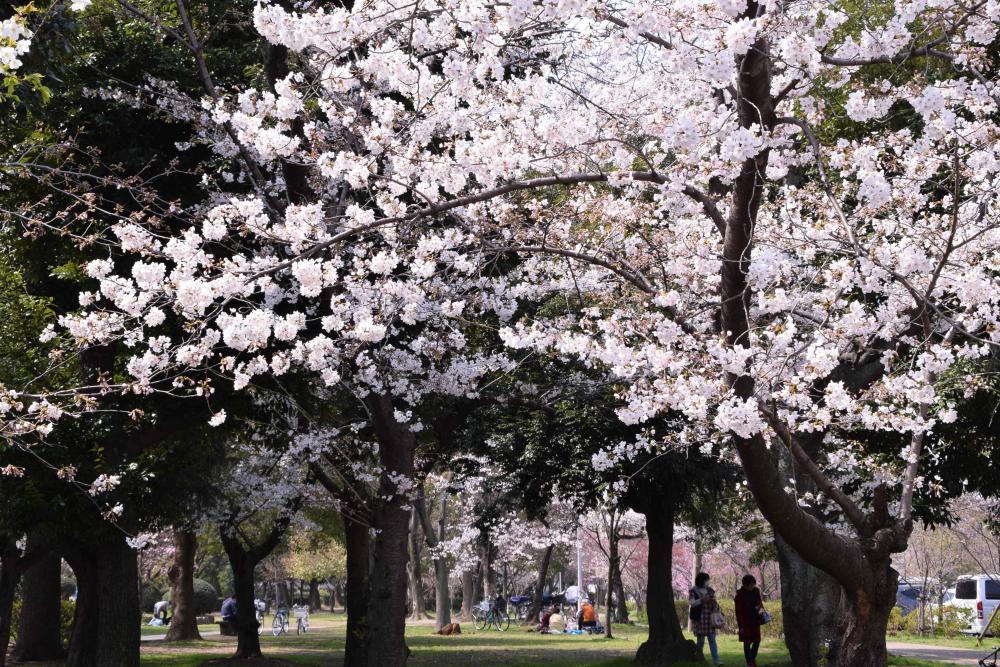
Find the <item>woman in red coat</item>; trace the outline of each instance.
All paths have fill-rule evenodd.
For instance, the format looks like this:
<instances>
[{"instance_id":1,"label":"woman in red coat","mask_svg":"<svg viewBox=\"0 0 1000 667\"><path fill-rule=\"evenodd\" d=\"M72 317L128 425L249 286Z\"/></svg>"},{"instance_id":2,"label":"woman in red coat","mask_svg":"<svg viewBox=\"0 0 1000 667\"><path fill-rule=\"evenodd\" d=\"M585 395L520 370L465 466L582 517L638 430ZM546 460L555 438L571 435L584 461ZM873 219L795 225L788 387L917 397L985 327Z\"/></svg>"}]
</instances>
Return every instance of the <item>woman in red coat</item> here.
<instances>
[{"instance_id":1,"label":"woman in red coat","mask_svg":"<svg viewBox=\"0 0 1000 667\"><path fill-rule=\"evenodd\" d=\"M742 580L742 586L737 592L735 598L735 613L737 621L740 641L743 642L745 659L748 667L757 667L756 660L761 640L760 627L764 611L762 595L756 584L755 578L751 575L745 575Z\"/></svg>"}]
</instances>

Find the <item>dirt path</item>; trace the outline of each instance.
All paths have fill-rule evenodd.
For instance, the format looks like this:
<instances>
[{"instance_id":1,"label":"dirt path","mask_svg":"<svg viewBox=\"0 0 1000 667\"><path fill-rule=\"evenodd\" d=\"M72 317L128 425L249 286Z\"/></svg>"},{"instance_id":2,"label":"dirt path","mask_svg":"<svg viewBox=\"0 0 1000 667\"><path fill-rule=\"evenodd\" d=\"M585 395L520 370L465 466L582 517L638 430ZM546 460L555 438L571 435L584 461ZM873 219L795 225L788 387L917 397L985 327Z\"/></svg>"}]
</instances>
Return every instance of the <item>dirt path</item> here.
<instances>
[{"instance_id":1,"label":"dirt path","mask_svg":"<svg viewBox=\"0 0 1000 667\"><path fill-rule=\"evenodd\" d=\"M987 646L980 649L966 649L900 642L887 642L887 649L893 655L946 662L958 665L978 666L978 660L988 654L991 649Z\"/></svg>"}]
</instances>

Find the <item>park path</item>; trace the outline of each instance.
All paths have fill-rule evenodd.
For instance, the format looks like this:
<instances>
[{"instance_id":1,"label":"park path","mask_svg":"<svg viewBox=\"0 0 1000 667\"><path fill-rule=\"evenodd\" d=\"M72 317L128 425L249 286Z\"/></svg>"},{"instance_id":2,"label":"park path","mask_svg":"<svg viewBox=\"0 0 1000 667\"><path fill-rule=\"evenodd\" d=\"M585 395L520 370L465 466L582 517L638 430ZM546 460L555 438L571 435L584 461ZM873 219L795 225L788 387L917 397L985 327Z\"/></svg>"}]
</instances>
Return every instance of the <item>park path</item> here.
<instances>
[{"instance_id":1,"label":"park path","mask_svg":"<svg viewBox=\"0 0 1000 667\"><path fill-rule=\"evenodd\" d=\"M887 648L890 653L897 656L928 660L934 660L956 664L973 666L978 665L978 660L989 652L989 648L985 646L981 649L967 649L898 642L887 642Z\"/></svg>"}]
</instances>

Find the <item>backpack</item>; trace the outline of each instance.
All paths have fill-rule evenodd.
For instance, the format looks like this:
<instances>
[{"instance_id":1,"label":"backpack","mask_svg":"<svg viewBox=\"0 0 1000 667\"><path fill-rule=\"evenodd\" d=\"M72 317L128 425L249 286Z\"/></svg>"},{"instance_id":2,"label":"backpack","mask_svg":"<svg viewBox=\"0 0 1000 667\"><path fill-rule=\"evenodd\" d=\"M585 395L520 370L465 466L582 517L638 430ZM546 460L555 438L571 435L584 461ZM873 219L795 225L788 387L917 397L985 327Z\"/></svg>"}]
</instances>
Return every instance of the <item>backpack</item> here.
<instances>
[{"instance_id":1,"label":"backpack","mask_svg":"<svg viewBox=\"0 0 1000 667\"><path fill-rule=\"evenodd\" d=\"M700 622L701 616L701 606L697 606L689 605L689 620L696 622ZM697 593L694 594L697 595Z\"/></svg>"}]
</instances>

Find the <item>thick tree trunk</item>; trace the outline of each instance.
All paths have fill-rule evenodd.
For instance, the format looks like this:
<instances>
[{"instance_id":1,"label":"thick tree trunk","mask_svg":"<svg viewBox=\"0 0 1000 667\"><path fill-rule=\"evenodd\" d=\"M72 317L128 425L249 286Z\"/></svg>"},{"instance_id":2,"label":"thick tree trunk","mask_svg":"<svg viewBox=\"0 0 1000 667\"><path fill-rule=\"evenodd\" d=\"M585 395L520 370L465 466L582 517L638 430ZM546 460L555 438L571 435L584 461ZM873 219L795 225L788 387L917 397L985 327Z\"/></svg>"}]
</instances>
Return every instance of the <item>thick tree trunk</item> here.
<instances>
[{"instance_id":1,"label":"thick tree trunk","mask_svg":"<svg viewBox=\"0 0 1000 667\"><path fill-rule=\"evenodd\" d=\"M793 667L820 667L826 664L826 655L829 645L837 630L837 620L842 588L835 580L824 572L810 565L777 534L775 538L781 581L781 599L784 636Z\"/></svg>"},{"instance_id":2,"label":"thick tree trunk","mask_svg":"<svg viewBox=\"0 0 1000 667\"><path fill-rule=\"evenodd\" d=\"M647 612L649 627L649 637L639 648L636 655L636 661L643 664L660 665L681 661L701 659L701 655L693 641L684 638L674 603L672 584L672 558L674 523L674 514L672 506L655 505L645 514L648 538L648 565Z\"/></svg>"},{"instance_id":3,"label":"thick tree trunk","mask_svg":"<svg viewBox=\"0 0 1000 667\"><path fill-rule=\"evenodd\" d=\"M237 608L237 648L234 658L243 659L258 657L262 657L254 603L254 572L256 563L244 553L230 553L227 549L233 576L233 587L235 592Z\"/></svg>"},{"instance_id":4,"label":"thick tree trunk","mask_svg":"<svg viewBox=\"0 0 1000 667\"><path fill-rule=\"evenodd\" d=\"M9 644L12 626L12 610L16 590L20 577L20 572L18 562L20 555L19 550L13 540L4 539L0 547L0 667L4 665L6 660L7 648Z\"/></svg>"},{"instance_id":5,"label":"thick tree trunk","mask_svg":"<svg viewBox=\"0 0 1000 667\"><path fill-rule=\"evenodd\" d=\"M99 621L99 615L97 603L97 569L92 555L81 549L75 549L65 555L68 562L73 570L77 585L77 595L74 613L74 621L67 653L67 667L96 667L97 628Z\"/></svg>"},{"instance_id":6,"label":"thick tree trunk","mask_svg":"<svg viewBox=\"0 0 1000 667\"><path fill-rule=\"evenodd\" d=\"M870 576L873 583L869 586L845 589L841 598L840 613L840 626L829 649L829 664L841 667L884 667L887 663L887 654L885 638L888 618L896 599L898 575L887 563L872 565Z\"/></svg>"},{"instance_id":7,"label":"thick tree trunk","mask_svg":"<svg viewBox=\"0 0 1000 667\"><path fill-rule=\"evenodd\" d=\"M98 638L96 656L98 665L114 665L122 667L138 667L140 662L140 604L138 590L138 571L137 554L125 541L124 534L109 531L108 535L95 549L97 560L97 604L99 615L97 627Z\"/></svg>"},{"instance_id":8,"label":"thick tree trunk","mask_svg":"<svg viewBox=\"0 0 1000 667\"><path fill-rule=\"evenodd\" d=\"M281 580L276 583L276 591L275 595L276 599L276 606L281 607L286 607L290 606L291 600L291 596L287 580Z\"/></svg>"},{"instance_id":9,"label":"thick tree trunk","mask_svg":"<svg viewBox=\"0 0 1000 667\"><path fill-rule=\"evenodd\" d=\"M320 611L322 606L322 602L320 593L319 582L317 578L312 578L309 583L308 605L311 610Z\"/></svg>"},{"instance_id":10,"label":"thick tree trunk","mask_svg":"<svg viewBox=\"0 0 1000 667\"><path fill-rule=\"evenodd\" d=\"M474 602L475 590L475 578L474 573L470 570L466 570L462 572L462 597L461 620L468 621L472 620L472 611Z\"/></svg>"},{"instance_id":11,"label":"thick tree trunk","mask_svg":"<svg viewBox=\"0 0 1000 667\"><path fill-rule=\"evenodd\" d=\"M166 641L201 640L194 607L194 562L198 546L196 535L190 531L174 529L173 533L174 547L174 560L168 572L168 577L171 583L172 619L166 635Z\"/></svg>"},{"instance_id":12,"label":"thick tree trunk","mask_svg":"<svg viewBox=\"0 0 1000 667\"><path fill-rule=\"evenodd\" d=\"M495 596L495 583L492 562L492 547L487 540L487 545L480 547L480 562L482 566L483 578L483 600L492 600ZM490 536L486 533L485 537L488 541Z\"/></svg>"},{"instance_id":13,"label":"thick tree trunk","mask_svg":"<svg viewBox=\"0 0 1000 667\"><path fill-rule=\"evenodd\" d=\"M426 618L426 607L423 594L422 577L420 554L420 546L417 511L415 507L411 509L409 523L409 544L411 552L411 558L407 565L410 594L411 607L410 621L418 621Z\"/></svg>"},{"instance_id":14,"label":"thick tree trunk","mask_svg":"<svg viewBox=\"0 0 1000 667\"><path fill-rule=\"evenodd\" d=\"M394 408L389 397L371 395L366 399L379 443L379 453L382 466L377 504L373 516L376 535L373 550L373 567L370 580L371 585L366 642L366 660L371 667L404 667L409 653L405 640L406 598L409 514L407 510L410 500L397 484L396 479L413 480L414 474L415 437L407 426L396 421Z\"/></svg>"},{"instance_id":15,"label":"thick tree trunk","mask_svg":"<svg viewBox=\"0 0 1000 667\"><path fill-rule=\"evenodd\" d=\"M61 558L57 552L49 552L38 560L24 575L23 580L21 609L16 643L11 654L12 660L17 662L61 660L66 655L60 635L61 595ZM33 537L29 536L28 550L33 550Z\"/></svg>"},{"instance_id":16,"label":"thick tree trunk","mask_svg":"<svg viewBox=\"0 0 1000 667\"><path fill-rule=\"evenodd\" d=\"M344 667L364 667L367 663L365 652L367 628L367 617L369 601L369 532L367 527L351 520L345 516L345 532L347 579L345 587L345 608L347 616L347 630Z\"/></svg>"},{"instance_id":17,"label":"thick tree trunk","mask_svg":"<svg viewBox=\"0 0 1000 667\"><path fill-rule=\"evenodd\" d=\"M691 585L693 588L697 575L703 570L703 558L701 545L699 540L695 539L692 543L693 552L691 573L690 574ZM693 633L694 629L694 622L688 617L687 626L688 631Z\"/></svg>"},{"instance_id":18,"label":"thick tree trunk","mask_svg":"<svg viewBox=\"0 0 1000 667\"><path fill-rule=\"evenodd\" d=\"M450 571L446 561L442 558L434 560L436 584L435 598L436 610L436 618L435 622L436 630L440 630L445 626L451 623L451 599L449 585Z\"/></svg>"},{"instance_id":19,"label":"thick tree trunk","mask_svg":"<svg viewBox=\"0 0 1000 667\"><path fill-rule=\"evenodd\" d=\"M543 596L552 554L554 549L554 545L549 545L545 550L543 554L542 561L537 574L532 604L528 617L528 622L535 624L539 623L539 618L543 602Z\"/></svg>"}]
</instances>

